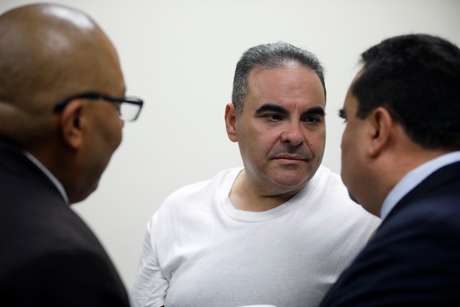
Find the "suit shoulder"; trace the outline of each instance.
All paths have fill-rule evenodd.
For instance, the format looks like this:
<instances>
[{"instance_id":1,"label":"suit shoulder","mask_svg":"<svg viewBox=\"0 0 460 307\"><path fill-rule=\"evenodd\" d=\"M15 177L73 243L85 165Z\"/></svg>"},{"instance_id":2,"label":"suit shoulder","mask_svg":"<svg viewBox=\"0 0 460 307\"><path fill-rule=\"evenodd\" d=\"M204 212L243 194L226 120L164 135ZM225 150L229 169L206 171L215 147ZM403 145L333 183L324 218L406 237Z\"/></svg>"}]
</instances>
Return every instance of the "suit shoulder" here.
<instances>
[{"instance_id":1,"label":"suit shoulder","mask_svg":"<svg viewBox=\"0 0 460 307\"><path fill-rule=\"evenodd\" d=\"M30 206L27 211L21 210L12 210L8 213L8 217L1 226L0 243L0 248L4 251L0 257L1 267L5 268L20 265L38 257L58 251L62 252L85 251L98 254L102 257L106 256L105 251L99 241L91 230L78 215L64 203L57 203L51 206Z\"/></svg>"},{"instance_id":2,"label":"suit shoulder","mask_svg":"<svg viewBox=\"0 0 460 307\"><path fill-rule=\"evenodd\" d=\"M124 287L116 272L101 255L90 250L78 248L73 249L63 248L58 248L54 250L37 256L8 272L0 275L0 293L2 293L2 301L11 302L10 306L38 306L46 302L46 306L129 306L128 297Z\"/></svg>"}]
</instances>

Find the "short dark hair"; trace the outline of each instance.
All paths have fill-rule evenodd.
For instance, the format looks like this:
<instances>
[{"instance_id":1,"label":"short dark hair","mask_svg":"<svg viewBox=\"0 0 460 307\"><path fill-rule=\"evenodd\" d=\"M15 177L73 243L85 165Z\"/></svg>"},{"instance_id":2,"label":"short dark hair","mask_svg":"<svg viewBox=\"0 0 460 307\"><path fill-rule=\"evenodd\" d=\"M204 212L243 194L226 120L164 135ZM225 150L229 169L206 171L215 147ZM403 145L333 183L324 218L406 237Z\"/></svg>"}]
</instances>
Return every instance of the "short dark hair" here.
<instances>
[{"instance_id":1,"label":"short dark hair","mask_svg":"<svg viewBox=\"0 0 460 307\"><path fill-rule=\"evenodd\" d=\"M357 117L362 118L367 117L371 111L380 106L385 107L394 119L399 122L413 142L425 148L434 149L460 149L460 49L450 42L439 37L425 34L411 34L393 37L385 40L362 53L361 58L364 66L361 72L351 86L351 93L358 99L358 106Z\"/></svg>"},{"instance_id":2,"label":"short dark hair","mask_svg":"<svg viewBox=\"0 0 460 307\"><path fill-rule=\"evenodd\" d=\"M238 113L243 110L244 101L248 92L248 76L252 69L258 66L269 68L278 68L289 62L294 61L304 66L313 70L319 78L323 87L325 96L326 96L326 88L324 78L323 68L316 56L312 53L306 50L297 47L291 44L283 42L278 42L274 43L264 44L252 47L245 52L237 63L234 76L232 96L232 102Z\"/></svg>"}]
</instances>

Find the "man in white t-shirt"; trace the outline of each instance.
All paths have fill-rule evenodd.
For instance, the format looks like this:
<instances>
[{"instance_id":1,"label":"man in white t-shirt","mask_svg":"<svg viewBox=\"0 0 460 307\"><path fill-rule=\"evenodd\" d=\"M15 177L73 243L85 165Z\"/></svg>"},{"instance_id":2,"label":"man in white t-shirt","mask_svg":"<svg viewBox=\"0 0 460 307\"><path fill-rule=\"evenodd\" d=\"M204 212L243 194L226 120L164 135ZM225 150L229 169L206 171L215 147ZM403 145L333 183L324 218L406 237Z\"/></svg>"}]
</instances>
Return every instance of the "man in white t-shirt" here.
<instances>
[{"instance_id":1,"label":"man in white t-shirt","mask_svg":"<svg viewBox=\"0 0 460 307\"><path fill-rule=\"evenodd\" d=\"M351 201L339 177L321 165L325 141L325 109L326 94L322 66L313 54L286 43L276 43L256 46L245 52L236 67L231 104L226 105L225 118L227 132L231 141L238 142L244 167L222 171L210 180L187 186L170 195L155 214L148 225L139 272L132 293L132 301L135 306L202 307L234 307L246 305L267 304L283 307L317 306L325 293L340 273L360 250L378 224L378 220Z\"/></svg>"}]
</instances>

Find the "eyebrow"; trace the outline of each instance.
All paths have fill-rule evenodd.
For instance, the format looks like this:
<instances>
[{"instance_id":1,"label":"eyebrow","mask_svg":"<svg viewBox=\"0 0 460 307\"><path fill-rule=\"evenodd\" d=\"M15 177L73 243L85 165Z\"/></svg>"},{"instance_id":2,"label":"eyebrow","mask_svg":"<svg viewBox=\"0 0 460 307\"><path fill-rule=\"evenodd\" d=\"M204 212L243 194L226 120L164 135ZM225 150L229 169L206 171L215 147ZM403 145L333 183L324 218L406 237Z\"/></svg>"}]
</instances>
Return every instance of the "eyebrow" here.
<instances>
[{"instance_id":1,"label":"eyebrow","mask_svg":"<svg viewBox=\"0 0 460 307\"><path fill-rule=\"evenodd\" d=\"M258 108L255 112L256 115L258 115L262 114L266 112L273 112L282 114L287 115L288 113L288 111L284 108L278 105L271 103L267 103Z\"/></svg>"},{"instance_id":2,"label":"eyebrow","mask_svg":"<svg viewBox=\"0 0 460 307\"><path fill-rule=\"evenodd\" d=\"M284 108L278 105L272 103L268 103L263 105L256 110L255 114L258 115L262 114L266 112L273 112L282 114L287 115L289 112ZM309 114L307 115L316 114L321 116L325 116L325 112L323 108L324 107L318 106L317 107L313 107L302 113L302 115L304 115Z\"/></svg>"},{"instance_id":3,"label":"eyebrow","mask_svg":"<svg viewBox=\"0 0 460 307\"><path fill-rule=\"evenodd\" d=\"M325 116L325 112L323 108L324 107L316 106L318 107L314 107L309 109L305 112L302 114L309 114L307 115L316 114L324 117Z\"/></svg>"}]
</instances>

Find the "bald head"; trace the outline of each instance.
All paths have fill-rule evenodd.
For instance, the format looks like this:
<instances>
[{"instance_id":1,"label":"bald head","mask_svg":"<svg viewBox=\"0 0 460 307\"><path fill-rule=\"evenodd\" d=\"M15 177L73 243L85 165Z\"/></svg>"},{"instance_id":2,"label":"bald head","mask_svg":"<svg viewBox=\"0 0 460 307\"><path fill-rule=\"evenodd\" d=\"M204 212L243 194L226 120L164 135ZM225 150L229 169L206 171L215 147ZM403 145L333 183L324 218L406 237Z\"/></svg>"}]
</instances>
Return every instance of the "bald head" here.
<instances>
[{"instance_id":1,"label":"bald head","mask_svg":"<svg viewBox=\"0 0 460 307\"><path fill-rule=\"evenodd\" d=\"M123 122L119 117L116 105L105 102L96 103L83 98L71 100L63 110L55 111L54 106L60 101L87 92L94 92L111 96L123 96L125 89L124 81L116 51L108 38L98 25L86 14L78 10L55 4L33 4L14 9L0 15L0 140L8 139L30 153L49 169L64 186L72 203L82 200L94 190L113 153L121 142Z\"/></svg>"},{"instance_id":2,"label":"bald head","mask_svg":"<svg viewBox=\"0 0 460 307\"><path fill-rule=\"evenodd\" d=\"M35 121L39 120L38 116L49 114L54 103L68 96L87 91L107 92L115 87L124 88L123 80L117 55L114 48L107 37L96 23L86 14L78 10L55 4L34 4L17 8L0 15L0 83L0 101L20 109L24 113L34 117Z\"/></svg>"}]
</instances>

